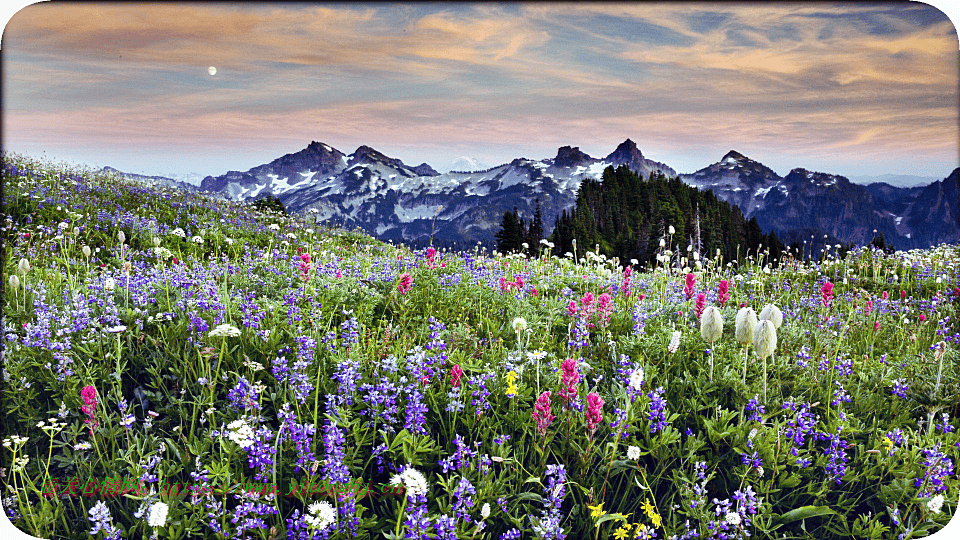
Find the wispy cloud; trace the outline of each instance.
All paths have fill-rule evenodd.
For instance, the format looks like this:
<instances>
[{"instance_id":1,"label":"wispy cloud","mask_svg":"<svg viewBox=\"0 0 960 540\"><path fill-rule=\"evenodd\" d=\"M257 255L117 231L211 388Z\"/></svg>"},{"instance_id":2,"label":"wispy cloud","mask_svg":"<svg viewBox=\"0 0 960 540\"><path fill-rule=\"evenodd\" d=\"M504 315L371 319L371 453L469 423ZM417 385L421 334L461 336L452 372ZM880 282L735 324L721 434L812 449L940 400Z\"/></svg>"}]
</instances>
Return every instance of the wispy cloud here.
<instances>
[{"instance_id":1,"label":"wispy cloud","mask_svg":"<svg viewBox=\"0 0 960 540\"><path fill-rule=\"evenodd\" d=\"M16 15L4 34L5 141L33 148L155 148L170 152L207 145L225 153L240 140L254 141L265 151L293 151L312 139L337 145L370 144L408 160L441 162L474 149L488 162L551 155L559 145L572 143L601 156L626 137L639 141L645 153L688 171L712 162L730 148L755 149L763 162L805 165L814 160L839 173L879 172L876 157L899 155L903 173L924 165L929 173L944 174L957 164L957 34L951 22L924 4L716 3L310 5L228 4L55 4L32 5ZM205 74L208 65L218 66L216 78Z\"/></svg>"}]
</instances>

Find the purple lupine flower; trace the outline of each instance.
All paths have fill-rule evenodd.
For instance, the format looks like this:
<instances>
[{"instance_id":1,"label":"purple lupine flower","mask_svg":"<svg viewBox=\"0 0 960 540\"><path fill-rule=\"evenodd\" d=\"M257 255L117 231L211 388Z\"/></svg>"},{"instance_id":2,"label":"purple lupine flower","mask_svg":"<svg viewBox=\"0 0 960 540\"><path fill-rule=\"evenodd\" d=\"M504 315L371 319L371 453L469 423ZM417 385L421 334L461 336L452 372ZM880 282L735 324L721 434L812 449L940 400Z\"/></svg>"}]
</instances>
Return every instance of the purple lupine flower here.
<instances>
[{"instance_id":1,"label":"purple lupine flower","mask_svg":"<svg viewBox=\"0 0 960 540\"><path fill-rule=\"evenodd\" d=\"M459 482L453 493L454 501L451 509L456 517L462 519L468 524L472 522L472 518L469 513L468 509L474 507L474 502L471 495L476 495L476 489L467 478L461 477Z\"/></svg>"},{"instance_id":2,"label":"purple lupine flower","mask_svg":"<svg viewBox=\"0 0 960 540\"><path fill-rule=\"evenodd\" d=\"M252 387L245 377L240 376L237 383L228 393L227 397L234 409L241 411L260 410L259 395L255 388Z\"/></svg>"},{"instance_id":3,"label":"purple lupine flower","mask_svg":"<svg viewBox=\"0 0 960 540\"><path fill-rule=\"evenodd\" d=\"M745 407L745 411L752 413L748 416L748 420L763 423L763 418L761 415L765 414L765 406L759 403L759 398L758 394L755 394L754 398L750 399Z\"/></svg>"},{"instance_id":4,"label":"purple lupine flower","mask_svg":"<svg viewBox=\"0 0 960 540\"><path fill-rule=\"evenodd\" d=\"M297 449L297 460L294 471L306 471L310 464L315 461L315 457L311 450L316 429L315 424L297 423L296 413L290 410L290 403L284 403L277 415L282 424L278 432L279 442L290 440L294 442Z\"/></svg>"},{"instance_id":5,"label":"purple lupine flower","mask_svg":"<svg viewBox=\"0 0 960 540\"><path fill-rule=\"evenodd\" d=\"M661 386L646 395L651 399L650 406L650 410L648 419L651 423L650 428L650 433L653 434L664 429L669 423L666 418L666 402L663 398L664 388Z\"/></svg>"},{"instance_id":6,"label":"purple lupine flower","mask_svg":"<svg viewBox=\"0 0 960 540\"><path fill-rule=\"evenodd\" d=\"M405 390L408 396L406 414L406 421L403 427L411 433L425 435L428 433L425 415L428 411L427 405L423 403L423 395L415 383L410 383Z\"/></svg>"},{"instance_id":7,"label":"purple lupine flower","mask_svg":"<svg viewBox=\"0 0 960 540\"><path fill-rule=\"evenodd\" d=\"M925 458L922 464L927 468L922 479L918 477L915 481L915 487L920 488L917 495L918 498L932 497L934 492L942 492L946 491L947 487L944 483L945 478L954 474L954 468L952 460L943 452L939 450L941 445L938 441L936 448L921 449Z\"/></svg>"},{"instance_id":8,"label":"purple lupine flower","mask_svg":"<svg viewBox=\"0 0 960 540\"><path fill-rule=\"evenodd\" d=\"M909 389L908 385L905 378L900 378L893 382L895 383L891 392L902 399L906 399L906 393Z\"/></svg>"}]
</instances>

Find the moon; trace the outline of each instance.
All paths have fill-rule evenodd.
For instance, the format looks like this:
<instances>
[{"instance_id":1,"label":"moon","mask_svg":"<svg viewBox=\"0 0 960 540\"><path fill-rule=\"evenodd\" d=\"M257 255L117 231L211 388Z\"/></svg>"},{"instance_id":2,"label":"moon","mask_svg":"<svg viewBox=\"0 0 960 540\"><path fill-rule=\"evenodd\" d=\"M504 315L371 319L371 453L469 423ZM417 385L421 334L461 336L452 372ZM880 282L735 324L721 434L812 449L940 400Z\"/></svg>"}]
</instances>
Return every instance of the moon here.
<instances>
[{"instance_id":1,"label":"moon","mask_svg":"<svg viewBox=\"0 0 960 540\"><path fill-rule=\"evenodd\" d=\"M216 75L217 71L217 68L213 66L210 66L208 69L208 73L212 76Z\"/></svg>"}]
</instances>

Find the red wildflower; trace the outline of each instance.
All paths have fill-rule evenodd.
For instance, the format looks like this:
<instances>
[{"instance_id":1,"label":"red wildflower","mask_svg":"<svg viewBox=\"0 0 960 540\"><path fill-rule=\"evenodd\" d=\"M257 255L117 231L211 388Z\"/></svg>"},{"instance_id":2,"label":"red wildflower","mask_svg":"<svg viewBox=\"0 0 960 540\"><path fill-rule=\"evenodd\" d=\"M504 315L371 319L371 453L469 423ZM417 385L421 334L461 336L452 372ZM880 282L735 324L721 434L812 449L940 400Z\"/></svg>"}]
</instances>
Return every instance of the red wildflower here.
<instances>
[{"instance_id":1,"label":"red wildflower","mask_svg":"<svg viewBox=\"0 0 960 540\"><path fill-rule=\"evenodd\" d=\"M93 436L93 429L98 426L98 421L93 417L98 403L97 396L97 392L94 386L88 385L82 389L80 394L84 403L81 407L81 411L89 416L85 421L85 423L91 426L90 431L90 435Z\"/></svg>"},{"instance_id":2,"label":"red wildflower","mask_svg":"<svg viewBox=\"0 0 960 540\"><path fill-rule=\"evenodd\" d=\"M705 308L705 294L700 292L697 296L695 307L695 315L699 320Z\"/></svg>"},{"instance_id":3,"label":"red wildflower","mask_svg":"<svg viewBox=\"0 0 960 540\"><path fill-rule=\"evenodd\" d=\"M612 297L609 293L604 293L599 296L598 303L598 319L601 326L605 326L609 321L613 308L613 302Z\"/></svg>"}]
</instances>

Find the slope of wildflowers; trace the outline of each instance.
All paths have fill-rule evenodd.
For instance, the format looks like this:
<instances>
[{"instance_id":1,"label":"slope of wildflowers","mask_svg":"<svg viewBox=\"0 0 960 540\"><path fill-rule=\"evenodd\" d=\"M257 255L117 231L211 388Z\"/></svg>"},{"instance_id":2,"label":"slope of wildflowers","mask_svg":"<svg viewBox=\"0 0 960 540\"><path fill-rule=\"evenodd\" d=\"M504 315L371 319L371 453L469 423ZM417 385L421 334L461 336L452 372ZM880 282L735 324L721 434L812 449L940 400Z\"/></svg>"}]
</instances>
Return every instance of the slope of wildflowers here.
<instances>
[{"instance_id":1,"label":"slope of wildflowers","mask_svg":"<svg viewBox=\"0 0 960 540\"><path fill-rule=\"evenodd\" d=\"M960 251L954 246L890 255L863 249L813 262L785 262L773 268L764 259L725 264L688 252L690 260L665 250L656 269L640 270L591 254L584 260L407 250L296 217L258 212L245 206L6 155L3 162L3 508L18 529L47 538L535 538L913 538L939 531L957 510L960 445L960 329L957 324Z\"/></svg>"}]
</instances>

